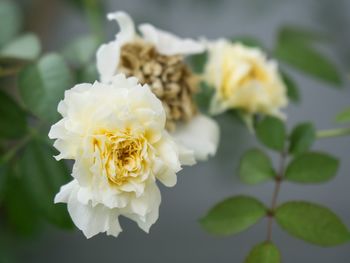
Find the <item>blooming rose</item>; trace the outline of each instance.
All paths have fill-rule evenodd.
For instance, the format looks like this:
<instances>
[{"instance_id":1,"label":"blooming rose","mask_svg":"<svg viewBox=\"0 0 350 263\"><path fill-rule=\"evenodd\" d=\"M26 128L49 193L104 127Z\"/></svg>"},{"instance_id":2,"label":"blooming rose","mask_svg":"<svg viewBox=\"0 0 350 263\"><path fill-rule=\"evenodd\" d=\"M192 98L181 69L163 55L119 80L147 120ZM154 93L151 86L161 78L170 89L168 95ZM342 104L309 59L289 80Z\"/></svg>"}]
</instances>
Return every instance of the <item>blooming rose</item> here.
<instances>
[{"instance_id":1,"label":"blooming rose","mask_svg":"<svg viewBox=\"0 0 350 263\"><path fill-rule=\"evenodd\" d=\"M105 232L109 235L117 236L122 231L117 218L122 215L136 221L140 228L147 232L152 224L157 220L159 207L161 199L159 190L156 183L156 178L168 187L173 186L176 182L176 174L181 168L181 164L194 164L194 158L184 147L179 148L165 129L165 113L161 103L151 91L147 85L140 85L135 78L127 78L121 74L111 79L111 83L105 84L97 82L93 84L80 84L65 92L65 97L58 107L58 111L62 115L62 119L52 126L49 135L50 139L56 139L54 145L60 153L56 159L75 159L72 175L74 179L68 184L63 186L55 198L55 202L67 203L68 209L74 223L89 238L100 232Z\"/></svg>"},{"instance_id":2,"label":"blooming rose","mask_svg":"<svg viewBox=\"0 0 350 263\"><path fill-rule=\"evenodd\" d=\"M233 44L226 40L222 39L208 44L208 61L205 68L204 77L207 82L215 89L215 93L211 102L210 111L213 114L218 114L230 109L240 109L249 114L259 113L278 116L282 116L280 109L287 106L287 102L286 88L278 72L277 64L273 60L268 60L263 52L256 48L251 48L238 43Z\"/></svg>"},{"instance_id":3,"label":"blooming rose","mask_svg":"<svg viewBox=\"0 0 350 263\"><path fill-rule=\"evenodd\" d=\"M97 53L97 66L102 82L108 83L115 74L121 72L129 76L133 76L137 77L140 83L149 85L153 93L161 100L166 113L166 128L175 138L177 142L188 149L192 150L197 160L203 160L207 159L209 155L214 155L218 146L219 136L219 130L217 124L211 119L199 113L192 97L196 92L199 84L198 79L186 64L184 59L186 55L200 53L205 51L205 46L191 39L182 39L170 33L160 30L149 24L142 24L139 26L140 36L135 31L135 27L133 22L129 15L123 12L117 12L108 15L108 19L117 21L120 27L120 31L116 36L115 40L101 46Z\"/></svg>"}]
</instances>

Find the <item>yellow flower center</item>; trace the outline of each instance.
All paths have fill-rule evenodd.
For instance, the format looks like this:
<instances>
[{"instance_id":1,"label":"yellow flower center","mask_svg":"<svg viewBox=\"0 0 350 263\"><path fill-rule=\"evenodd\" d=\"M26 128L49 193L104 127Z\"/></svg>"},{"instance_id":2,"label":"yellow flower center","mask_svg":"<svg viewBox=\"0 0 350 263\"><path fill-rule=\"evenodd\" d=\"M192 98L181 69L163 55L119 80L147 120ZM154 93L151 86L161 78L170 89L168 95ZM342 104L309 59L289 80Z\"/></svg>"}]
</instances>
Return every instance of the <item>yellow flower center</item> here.
<instances>
[{"instance_id":1,"label":"yellow flower center","mask_svg":"<svg viewBox=\"0 0 350 263\"><path fill-rule=\"evenodd\" d=\"M222 85L221 89L222 95L225 99L230 99L232 95L232 92L237 92L237 90L235 89L239 89L247 84L252 81L256 81L262 83L268 82L268 74L264 69L262 65L253 61L246 60L245 63L249 63L249 70L240 78L235 80L234 83L232 78L236 69L234 65L233 66L228 56L223 63L223 78ZM232 90L232 86L237 88Z\"/></svg>"},{"instance_id":2,"label":"yellow flower center","mask_svg":"<svg viewBox=\"0 0 350 263\"><path fill-rule=\"evenodd\" d=\"M251 67L247 74L239 81L239 85L244 85L248 82L254 80L261 82L266 82L268 78L267 74L260 64L258 64L251 61L250 64Z\"/></svg>"},{"instance_id":3,"label":"yellow flower center","mask_svg":"<svg viewBox=\"0 0 350 263\"><path fill-rule=\"evenodd\" d=\"M146 140L143 135L134 136L128 131L114 133L105 131L96 135L93 140L94 151L97 153L95 157L95 162L99 160L102 167L110 183L115 185L120 186L126 183L130 180L134 178L136 179L146 165L146 160L149 148L150 148Z\"/></svg>"}]
</instances>

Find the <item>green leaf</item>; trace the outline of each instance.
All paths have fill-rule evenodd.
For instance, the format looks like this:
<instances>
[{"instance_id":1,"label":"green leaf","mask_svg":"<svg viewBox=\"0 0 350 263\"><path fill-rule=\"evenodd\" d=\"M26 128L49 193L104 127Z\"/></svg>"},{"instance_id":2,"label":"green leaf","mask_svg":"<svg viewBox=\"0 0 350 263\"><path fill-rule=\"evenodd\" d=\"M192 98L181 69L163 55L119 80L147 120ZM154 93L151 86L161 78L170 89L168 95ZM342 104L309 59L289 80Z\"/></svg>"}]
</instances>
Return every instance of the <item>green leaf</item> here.
<instances>
[{"instance_id":1,"label":"green leaf","mask_svg":"<svg viewBox=\"0 0 350 263\"><path fill-rule=\"evenodd\" d=\"M316 132L314 127L312 123L304 123L300 124L294 128L290 137L290 147L289 152L296 155L304 152L308 151L314 142L316 137Z\"/></svg>"},{"instance_id":2,"label":"green leaf","mask_svg":"<svg viewBox=\"0 0 350 263\"><path fill-rule=\"evenodd\" d=\"M279 225L292 236L313 244L327 247L334 246L348 242L350 239L350 234L347 228L337 216L327 208L319 205L301 201L291 201L293 202L288 202L278 207L275 216Z\"/></svg>"},{"instance_id":3,"label":"green leaf","mask_svg":"<svg viewBox=\"0 0 350 263\"><path fill-rule=\"evenodd\" d=\"M205 53L196 54L189 57L189 62L191 66L191 67L194 72L199 74L204 72L206 61L208 60L208 56L207 52L203 52Z\"/></svg>"},{"instance_id":4,"label":"green leaf","mask_svg":"<svg viewBox=\"0 0 350 263\"><path fill-rule=\"evenodd\" d=\"M20 30L21 26L21 16L20 11L17 4L13 1L3 1L0 1L0 47L7 43L9 41L14 37L15 37Z\"/></svg>"},{"instance_id":5,"label":"green leaf","mask_svg":"<svg viewBox=\"0 0 350 263\"><path fill-rule=\"evenodd\" d=\"M66 1L82 11L83 11L91 6L94 7L95 11L96 12L100 14L100 13L104 13L104 3L103 1L93 0L66 0Z\"/></svg>"},{"instance_id":6,"label":"green leaf","mask_svg":"<svg viewBox=\"0 0 350 263\"><path fill-rule=\"evenodd\" d=\"M94 0L65 0L83 11L87 18L90 28L99 39L103 39L104 32L103 31L104 29L103 24L105 16L103 15L106 13L105 9L105 3L104 1Z\"/></svg>"},{"instance_id":7,"label":"green leaf","mask_svg":"<svg viewBox=\"0 0 350 263\"><path fill-rule=\"evenodd\" d=\"M256 129L256 134L258 139L266 146L274 150L279 151L283 151L284 149L285 142L286 138L286 129L284 124L283 121L275 117L267 116L262 121L257 124Z\"/></svg>"},{"instance_id":8,"label":"green leaf","mask_svg":"<svg viewBox=\"0 0 350 263\"><path fill-rule=\"evenodd\" d=\"M346 123L350 122L350 108L348 108L339 113L336 117L336 121L339 123Z\"/></svg>"},{"instance_id":9,"label":"green leaf","mask_svg":"<svg viewBox=\"0 0 350 263\"><path fill-rule=\"evenodd\" d=\"M281 72L281 75L284 82L286 86L287 90L287 95L290 100L295 103L297 103L301 100L299 91L297 86L293 79L288 75L284 72Z\"/></svg>"},{"instance_id":10,"label":"green leaf","mask_svg":"<svg viewBox=\"0 0 350 263\"><path fill-rule=\"evenodd\" d=\"M15 263L16 261L14 255L13 246L9 240L9 234L2 233L4 232L2 228L1 230L0 228L2 235L0 238L0 262L3 263ZM8 230L7 232L9 232Z\"/></svg>"},{"instance_id":11,"label":"green leaf","mask_svg":"<svg viewBox=\"0 0 350 263\"><path fill-rule=\"evenodd\" d=\"M3 199L5 194L7 181L8 175L8 167L4 164L1 163L1 160L0 163L0 203L1 203Z\"/></svg>"},{"instance_id":12,"label":"green leaf","mask_svg":"<svg viewBox=\"0 0 350 263\"><path fill-rule=\"evenodd\" d=\"M323 34L306 29L301 27L288 25L281 28L278 33L278 37L277 41L280 42L296 42L311 43L317 41L321 41L329 39Z\"/></svg>"},{"instance_id":13,"label":"green leaf","mask_svg":"<svg viewBox=\"0 0 350 263\"><path fill-rule=\"evenodd\" d=\"M266 215L266 210L263 204L259 201L252 197L244 196L235 196L227 199L213 207L205 217L200 220L202 227L208 232L215 235L229 235L236 234L245 230L257 223L260 219Z\"/></svg>"},{"instance_id":14,"label":"green leaf","mask_svg":"<svg viewBox=\"0 0 350 263\"><path fill-rule=\"evenodd\" d=\"M339 161L333 157L329 155L324 153L313 152L309 152L297 156L288 166L285 174L285 178L290 181L294 182L307 184L310 183L319 183L328 181L333 178L336 174L339 166Z\"/></svg>"},{"instance_id":15,"label":"green leaf","mask_svg":"<svg viewBox=\"0 0 350 263\"><path fill-rule=\"evenodd\" d=\"M279 59L302 71L303 72L319 79L330 83L339 86L343 83L340 75L337 70L336 66L314 48L304 44L300 42L280 42L275 51L275 56Z\"/></svg>"},{"instance_id":16,"label":"green leaf","mask_svg":"<svg viewBox=\"0 0 350 263\"><path fill-rule=\"evenodd\" d=\"M95 58L96 51L99 45L98 40L94 37L90 35L86 35L88 36L83 36L78 38L75 40L69 45L64 49L63 54L64 58L70 63L76 66L82 67L89 63L91 60Z\"/></svg>"},{"instance_id":17,"label":"green leaf","mask_svg":"<svg viewBox=\"0 0 350 263\"><path fill-rule=\"evenodd\" d=\"M61 186L69 181L69 174L64 162L58 162L52 157L55 153L53 149L45 143L34 139L26 148L20 161L20 171L23 183L31 197L32 201L43 216L50 222L60 227L69 228L71 227L71 222L65 207L61 204L54 204L54 197L59 190Z\"/></svg>"},{"instance_id":18,"label":"green leaf","mask_svg":"<svg viewBox=\"0 0 350 263\"><path fill-rule=\"evenodd\" d=\"M256 184L264 182L273 179L276 174L273 168L272 163L269 157L262 151L258 149L251 149L244 154L241 160L239 170L239 175L242 181L248 184Z\"/></svg>"},{"instance_id":19,"label":"green leaf","mask_svg":"<svg viewBox=\"0 0 350 263\"><path fill-rule=\"evenodd\" d=\"M4 92L0 90L0 138L7 139L13 139L22 136L26 133L26 116L24 111L17 105L15 101Z\"/></svg>"},{"instance_id":20,"label":"green leaf","mask_svg":"<svg viewBox=\"0 0 350 263\"><path fill-rule=\"evenodd\" d=\"M255 246L251 251L245 261L245 263L280 263L281 261L281 257L280 253L278 249L275 245L270 242L264 242Z\"/></svg>"},{"instance_id":21,"label":"green leaf","mask_svg":"<svg viewBox=\"0 0 350 263\"><path fill-rule=\"evenodd\" d=\"M76 79L78 83L93 83L100 78L97 70L96 64L92 63L93 64L89 64L77 70L76 75Z\"/></svg>"},{"instance_id":22,"label":"green leaf","mask_svg":"<svg viewBox=\"0 0 350 263\"><path fill-rule=\"evenodd\" d=\"M195 99L194 97L197 106L199 107L202 112L206 113L209 111L210 105L211 100L214 94L215 90L212 86L210 86L206 83L205 82L201 82L200 86L200 90L199 92L195 94Z\"/></svg>"},{"instance_id":23,"label":"green leaf","mask_svg":"<svg viewBox=\"0 0 350 263\"><path fill-rule=\"evenodd\" d=\"M21 96L25 104L28 108L30 110L39 117L50 122L55 122L58 118L57 107L58 103L63 97L65 90L73 86L72 80L69 69L65 63L62 57L56 54L49 54L40 59L36 64L30 65L21 71L19 77L19 88Z\"/></svg>"},{"instance_id":24,"label":"green leaf","mask_svg":"<svg viewBox=\"0 0 350 263\"><path fill-rule=\"evenodd\" d=\"M12 169L8 177L7 182L5 200L5 204L6 214L11 225L15 232L21 235L27 236L32 235L38 231L40 226L40 217L37 209L33 203L31 197L29 193L24 186L25 183L17 173Z\"/></svg>"},{"instance_id":25,"label":"green leaf","mask_svg":"<svg viewBox=\"0 0 350 263\"><path fill-rule=\"evenodd\" d=\"M238 42L248 47L257 48L265 49L263 44L259 40L254 38L255 37L247 36L240 36L232 38L232 42L234 43Z\"/></svg>"},{"instance_id":26,"label":"green leaf","mask_svg":"<svg viewBox=\"0 0 350 263\"><path fill-rule=\"evenodd\" d=\"M27 60L33 60L37 58L40 54L41 49L41 45L39 39L34 34L30 33L28 33L17 38L3 47L0 51L0 56Z\"/></svg>"}]
</instances>

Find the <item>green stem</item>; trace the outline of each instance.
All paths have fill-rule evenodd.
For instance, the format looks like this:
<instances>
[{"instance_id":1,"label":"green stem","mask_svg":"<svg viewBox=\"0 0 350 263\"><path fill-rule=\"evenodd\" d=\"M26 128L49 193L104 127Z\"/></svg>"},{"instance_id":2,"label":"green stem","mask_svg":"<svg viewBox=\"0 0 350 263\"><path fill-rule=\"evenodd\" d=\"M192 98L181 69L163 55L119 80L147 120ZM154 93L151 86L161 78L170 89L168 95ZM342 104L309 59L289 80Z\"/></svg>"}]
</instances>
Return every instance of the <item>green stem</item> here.
<instances>
[{"instance_id":1,"label":"green stem","mask_svg":"<svg viewBox=\"0 0 350 263\"><path fill-rule=\"evenodd\" d=\"M336 129L322 130L317 132L317 137L318 139L327 138L338 137L350 135L350 128L338 128Z\"/></svg>"},{"instance_id":2,"label":"green stem","mask_svg":"<svg viewBox=\"0 0 350 263\"><path fill-rule=\"evenodd\" d=\"M268 215L267 232L267 241L271 241L272 239L272 228L274 216L275 211L277 207L277 202L278 198L281 188L282 181L284 176L285 167L285 163L287 158L287 154L285 151L281 153L281 158L279 170L277 175L275 179L275 189L273 193L270 210Z\"/></svg>"},{"instance_id":3,"label":"green stem","mask_svg":"<svg viewBox=\"0 0 350 263\"><path fill-rule=\"evenodd\" d=\"M14 146L8 150L6 154L1 158L1 162L4 163L5 163L11 160L17 153L20 149L22 149L35 135L37 133L33 130L29 130L27 135L25 136L20 140Z\"/></svg>"},{"instance_id":4,"label":"green stem","mask_svg":"<svg viewBox=\"0 0 350 263\"><path fill-rule=\"evenodd\" d=\"M7 69L5 68L0 67L0 77L5 77L17 74L20 71L21 67L19 66L20 67L15 67Z\"/></svg>"}]
</instances>

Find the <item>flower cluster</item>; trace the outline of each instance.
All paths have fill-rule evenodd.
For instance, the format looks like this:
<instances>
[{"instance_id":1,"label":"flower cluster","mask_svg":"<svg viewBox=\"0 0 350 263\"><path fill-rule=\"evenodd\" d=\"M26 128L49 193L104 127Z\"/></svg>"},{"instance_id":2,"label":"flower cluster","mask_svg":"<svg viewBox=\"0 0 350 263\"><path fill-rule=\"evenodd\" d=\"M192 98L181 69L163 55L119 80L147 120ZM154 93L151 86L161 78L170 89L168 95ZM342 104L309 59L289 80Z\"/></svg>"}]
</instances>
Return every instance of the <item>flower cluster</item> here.
<instances>
[{"instance_id":1,"label":"flower cluster","mask_svg":"<svg viewBox=\"0 0 350 263\"><path fill-rule=\"evenodd\" d=\"M136 33L134 24L129 15L123 12L116 12L107 16L111 20L115 20L119 23L120 31L116 36L115 40L101 46L97 52L97 66L103 83L108 83L115 74L120 73L137 77L140 83L149 85L152 91L161 101L165 110L167 119L166 124L167 129L175 139L179 143L192 151L198 161L207 159L209 155L215 154L217 147L219 134L219 130L216 123L211 119L199 113L194 102L193 94L197 91L199 77L194 74L185 62L185 56L201 53L205 51L205 45L197 41L190 39L182 39L170 33L160 30L149 24L140 24L139 29L142 35ZM199 130L202 134L197 134Z\"/></svg>"},{"instance_id":2,"label":"flower cluster","mask_svg":"<svg viewBox=\"0 0 350 263\"><path fill-rule=\"evenodd\" d=\"M101 79L92 84L80 84L65 92L65 97L57 107L62 119L51 127L49 137L56 140L54 145L60 153L56 158L74 160L71 182L63 186L54 201L66 203L74 224L89 238L101 232L116 236L122 231L117 218L122 215L135 221L146 233L157 219L161 198L157 180L169 187L175 186L177 179L176 173L181 170L183 165L192 165L201 160L205 160L216 153L219 140L219 128L214 120L200 112L195 102L195 96L198 91L201 79L207 81L215 91L211 104L211 113L216 114L232 109L241 109L251 114L260 113L264 114L281 115L279 110L287 104L285 87L279 76L276 64L267 60L261 51L223 40L210 42L182 39L170 33L160 30L149 24L142 24L138 27L140 34L136 32L134 23L129 15L121 11L108 15L109 20L116 20L121 28L114 41L101 45L97 52L97 66ZM186 56L208 52L209 58L203 78L195 74L186 62Z\"/></svg>"}]
</instances>

